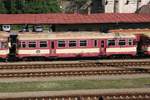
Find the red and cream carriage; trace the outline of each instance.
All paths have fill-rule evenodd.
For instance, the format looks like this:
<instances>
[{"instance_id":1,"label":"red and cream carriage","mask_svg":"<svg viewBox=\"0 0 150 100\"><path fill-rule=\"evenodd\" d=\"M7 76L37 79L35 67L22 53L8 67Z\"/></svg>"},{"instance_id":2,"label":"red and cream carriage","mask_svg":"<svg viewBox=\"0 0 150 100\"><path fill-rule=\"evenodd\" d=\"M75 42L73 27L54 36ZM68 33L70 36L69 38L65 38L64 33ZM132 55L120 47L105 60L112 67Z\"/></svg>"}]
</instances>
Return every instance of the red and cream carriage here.
<instances>
[{"instance_id":1,"label":"red and cream carriage","mask_svg":"<svg viewBox=\"0 0 150 100\"><path fill-rule=\"evenodd\" d=\"M6 32L0 32L0 58L6 59L8 57L9 53L9 48L10 44L8 40L9 34Z\"/></svg>"},{"instance_id":2,"label":"red and cream carriage","mask_svg":"<svg viewBox=\"0 0 150 100\"><path fill-rule=\"evenodd\" d=\"M102 56L121 55L130 55L135 56L137 52L137 46L135 42L136 40L136 36L132 34L114 34L110 33L106 34L107 33L91 32L64 32L62 33L36 33L22 34L18 34L18 42L17 55L19 58L34 57L62 57L60 58L67 57L93 57Z\"/></svg>"}]
</instances>

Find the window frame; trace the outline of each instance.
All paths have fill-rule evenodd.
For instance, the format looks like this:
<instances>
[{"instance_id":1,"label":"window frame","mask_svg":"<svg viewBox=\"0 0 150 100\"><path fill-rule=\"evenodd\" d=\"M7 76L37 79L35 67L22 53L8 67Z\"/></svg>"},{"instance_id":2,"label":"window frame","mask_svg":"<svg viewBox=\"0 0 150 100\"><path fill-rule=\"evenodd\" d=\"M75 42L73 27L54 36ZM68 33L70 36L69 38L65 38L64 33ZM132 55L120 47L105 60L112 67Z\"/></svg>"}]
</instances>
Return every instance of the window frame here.
<instances>
[{"instance_id":1,"label":"window frame","mask_svg":"<svg viewBox=\"0 0 150 100\"><path fill-rule=\"evenodd\" d=\"M69 40L68 43L68 47L71 48L77 47L77 40ZM75 46L70 46L70 42L74 42L75 44Z\"/></svg>"},{"instance_id":2,"label":"window frame","mask_svg":"<svg viewBox=\"0 0 150 100\"><path fill-rule=\"evenodd\" d=\"M112 39L108 39L107 42L107 46L110 47L116 46L116 40ZM114 45L110 44L112 45L108 44L111 42L108 41L114 41Z\"/></svg>"},{"instance_id":3,"label":"window frame","mask_svg":"<svg viewBox=\"0 0 150 100\"><path fill-rule=\"evenodd\" d=\"M26 41L20 41L19 40L20 46L18 44L18 48L28 48L28 45ZM25 43L25 47L23 46Z\"/></svg>"},{"instance_id":4,"label":"window frame","mask_svg":"<svg viewBox=\"0 0 150 100\"><path fill-rule=\"evenodd\" d=\"M64 40L58 40L57 42L57 46L58 48L62 48L66 47L66 41ZM64 42L65 43L60 43L60 42ZM63 46L60 46L61 45Z\"/></svg>"},{"instance_id":5,"label":"window frame","mask_svg":"<svg viewBox=\"0 0 150 100\"><path fill-rule=\"evenodd\" d=\"M118 45L121 46L126 46L127 44L125 39L119 39L118 41ZM125 44L120 44L123 43Z\"/></svg>"},{"instance_id":6,"label":"window frame","mask_svg":"<svg viewBox=\"0 0 150 100\"><path fill-rule=\"evenodd\" d=\"M39 41L39 47L42 48L47 48L48 46L48 42L45 40L41 40L43 41ZM42 45L46 45L44 47L40 46ZM46 43L41 43L41 42L45 42Z\"/></svg>"},{"instance_id":7,"label":"window frame","mask_svg":"<svg viewBox=\"0 0 150 100\"><path fill-rule=\"evenodd\" d=\"M128 45L130 45L130 46L133 45L133 39L128 39ZM130 44L130 43L131 43L132 44Z\"/></svg>"},{"instance_id":8,"label":"window frame","mask_svg":"<svg viewBox=\"0 0 150 100\"><path fill-rule=\"evenodd\" d=\"M86 40L79 40L79 46L82 47L87 47L88 43L88 41ZM85 41L85 45L80 45L83 44L84 44L83 41L84 43Z\"/></svg>"},{"instance_id":9,"label":"window frame","mask_svg":"<svg viewBox=\"0 0 150 100\"><path fill-rule=\"evenodd\" d=\"M28 48L36 48L37 46L37 42L35 41L28 41ZM35 45L34 47L29 46L32 45L30 44ZM32 44L32 43L33 43L34 44Z\"/></svg>"}]
</instances>

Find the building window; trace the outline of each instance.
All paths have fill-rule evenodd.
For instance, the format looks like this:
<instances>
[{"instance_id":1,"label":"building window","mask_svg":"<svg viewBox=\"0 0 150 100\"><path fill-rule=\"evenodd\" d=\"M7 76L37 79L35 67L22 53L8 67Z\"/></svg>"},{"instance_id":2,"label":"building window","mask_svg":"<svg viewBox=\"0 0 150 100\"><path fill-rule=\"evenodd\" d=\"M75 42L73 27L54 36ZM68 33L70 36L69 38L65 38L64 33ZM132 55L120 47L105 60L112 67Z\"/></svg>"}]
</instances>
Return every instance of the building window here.
<instances>
[{"instance_id":1,"label":"building window","mask_svg":"<svg viewBox=\"0 0 150 100\"><path fill-rule=\"evenodd\" d=\"M76 47L76 41L69 41L69 47Z\"/></svg>"},{"instance_id":2,"label":"building window","mask_svg":"<svg viewBox=\"0 0 150 100\"><path fill-rule=\"evenodd\" d=\"M29 48L35 48L36 46L36 42L34 41L30 42L29 43Z\"/></svg>"},{"instance_id":3,"label":"building window","mask_svg":"<svg viewBox=\"0 0 150 100\"><path fill-rule=\"evenodd\" d=\"M119 45L122 46L126 45L126 44L125 40L119 40Z\"/></svg>"},{"instance_id":4,"label":"building window","mask_svg":"<svg viewBox=\"0 0 150 100\"><path fill-rule=\"evenodd\" d=\"M68 29L68 31L71 31L76 32L80 30L78 29Z\"/></svg>"},{"instance_id":5,"label":"building window","mask_svg":"<svg viewBox=\"0 0 150 100\"><path fill-rule=\"evenodd\" d=\"M47 41L40 41L40 47L44 48L47 47Z\"/></svg>"},{"instance_id":6,"label":"building window","mask_svg":"<svg viewBox=\"0 0 150 100\"><path fill-rule=\"evenodd\" d=\"M65 47L65 41L61 40L59 41L58 42L58 47Z\"/></svg>"},{"instance_id":7,"label":"building window","mask_svg":"<svg viewBox=\"0 0 150 100\"><path fill-rule=\"evenodd\" d=\"M87 41L85 40L80 40L80 46L85 47L83 46L87 46Z\"/></svg>"},{"instance_id":8,"label":"building window","mask_svg":"<svg viewBox=\"0 0 150 100\"><path fill-rule=\"evenodd\" d=\"M115 40L108 40L108 46L115 46Z\"/></svg>"}]
</instances>

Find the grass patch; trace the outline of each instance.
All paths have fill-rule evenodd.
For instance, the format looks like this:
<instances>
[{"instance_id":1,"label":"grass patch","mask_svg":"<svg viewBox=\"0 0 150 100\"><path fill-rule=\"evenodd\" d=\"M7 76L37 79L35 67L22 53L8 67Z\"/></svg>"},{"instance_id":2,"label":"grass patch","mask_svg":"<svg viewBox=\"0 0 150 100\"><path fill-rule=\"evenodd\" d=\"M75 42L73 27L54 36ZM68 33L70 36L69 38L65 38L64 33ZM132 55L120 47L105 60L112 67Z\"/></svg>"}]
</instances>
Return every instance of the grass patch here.
<instances>
[{"instance_id":1,"label":"grass patch","mask_svg":"<svg viewBox=\"0 0 150 100\"><path fill-rule=\"evenodd\" d=\"M32 91L53 91L60 90L58 91L65 90L71 90L88 89L112 89L129 88L141 88L145 87L145 84L150 84L150 79L148 78L142 78L138 79L132 79L116 80L71 80L55 81L39 82L22 82L6 83L0 83L0 92L15 92Z\"/></svg>"}]
</instances>

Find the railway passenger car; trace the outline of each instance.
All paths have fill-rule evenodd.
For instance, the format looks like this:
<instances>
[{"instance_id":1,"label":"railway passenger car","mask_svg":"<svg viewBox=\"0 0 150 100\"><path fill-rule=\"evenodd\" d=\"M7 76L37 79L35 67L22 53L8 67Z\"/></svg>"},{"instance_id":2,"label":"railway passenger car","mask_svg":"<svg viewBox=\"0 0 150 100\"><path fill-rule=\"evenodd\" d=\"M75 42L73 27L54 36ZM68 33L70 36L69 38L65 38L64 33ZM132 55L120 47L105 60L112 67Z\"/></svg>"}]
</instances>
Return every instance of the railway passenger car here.
<instances>
[{"instance_id":1,"label":"railway passenger car","mask_svg":"<svg viewBox=\"0 0 150 100\"><path fill-rule=\"evenodd\" d=\"M108 33L108 34L96 32L65 32L63 33L52 33L48 34L44 33L37 33L31 34L33 33L25 34L18 34L18 40L17 57L22 59L27 58L33 57L37 58L42 57L58 58L73 57L98 57L107 56L120 55L124 55L135 56L137 52L137 46L136 42L137 40L135 35L129 34L116 34Z\"/></svg>"},{"instance_id":2,"label":"railway passenger car","mask_svg":"<svg viewBox=\"0 0 150 100\"><path fill-rule=\"evenodd\" d=\"M6 32L0 32L0 58L6 59L8 57L9 53L9 48L8 44L10 44L8 38L9 40L9 34Z\"/></svg>"},{"instance_id":3,"label":"railway passenger car","mask_svg":"<svg viewBox=\"0 0 150 100\"><path fill-rule=\"evenodd\" d=\"M146 55L150 55L150 32L148 33L143 33L141 36L141 41L140 39L141 47L141 51Z\"/></svg>"}]
</instances>

